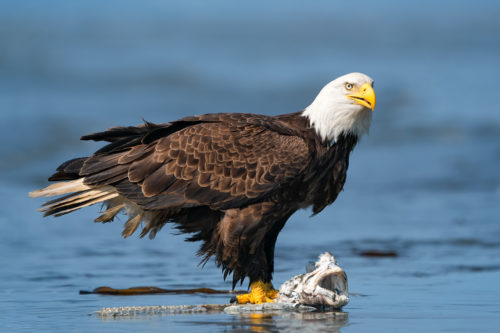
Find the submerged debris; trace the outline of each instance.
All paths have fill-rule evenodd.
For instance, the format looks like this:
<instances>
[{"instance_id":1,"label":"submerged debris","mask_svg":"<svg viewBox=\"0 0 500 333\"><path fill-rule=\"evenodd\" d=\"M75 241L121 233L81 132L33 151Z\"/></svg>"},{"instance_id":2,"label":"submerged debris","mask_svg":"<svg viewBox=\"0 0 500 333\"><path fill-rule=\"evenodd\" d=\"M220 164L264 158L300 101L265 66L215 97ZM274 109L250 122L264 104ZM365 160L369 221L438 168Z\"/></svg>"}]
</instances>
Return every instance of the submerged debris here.
<instances>
[{"instance_id":1,"label":"submerged debris","mask_svg":"<svg viewBox=\"0 0 500 333\"><path fill-rule=\"evenodd\" d=\"M142 287L133 287L125 289L117 289L106 286L96 288L91 291L80 290L79 294L94 294L130 296L133 295L163 294L198 294L196 293L205 294L230 294L243 293L243 291L227 290L217 290L209 288L181 289L166 289L155 287L146 286Z\"/></svg>"},{"instance_id":2,"label":"submerged debris","mask_svg":"<svg viewBox=\"0 0 500 333\"><path fill-rule=\"evenodd\" d=\"M97 317L127 317L149 315L186 314L217 312L225 312L230 314L264 312L296 312L300 313L307 312L312 312L318 310L314 307L298 304L276 303L265 303L263 304L247 304L241 305L219 304L184 305L176 305L168 306L164 305L156 306L139 306L102 308L94 313Z\"/></svg>"},{"instance_id":3,"label":"submerged debris","mask_svg":"<svg viewBox=\"0 0 500 333\"><path fill-rule=\"evenodd\" d=\"M360 256L367 257L397 257L398 255L396 251L388 250L390 251L372 250L365 250L360 253Z\"/></svg>"},{"instance_id":4,"label":"submerged debris","mask_svg":"<svg viewBox=\"0 0 500 333\"><path fill-rule=\"evenodd\" d=\"M296 276L281 285L276 301L278 303L287 303L308 305L315 306L324 306L338 309L344 306L349 302L347 277L344 271L337 264L333 255L329 252L325 252L319 256L319 260L314 264L310 263L307 268L307 273Z\"/></svg>"},{"instance_id":5,"label":"submerged debris","mask_svg":"<svg viewBox=\"0 0 500 333\"><path fill-rule=\"evenodd\" d=\"M229 304L203 304L201 305L176 305L168 306L164 305L158 306L141 306L119 307L115 307L103 308L94 314L100 317L117 317L149 315L179 314L195 313L218 312L222 312Z\"/></svg>"}]
</instances>

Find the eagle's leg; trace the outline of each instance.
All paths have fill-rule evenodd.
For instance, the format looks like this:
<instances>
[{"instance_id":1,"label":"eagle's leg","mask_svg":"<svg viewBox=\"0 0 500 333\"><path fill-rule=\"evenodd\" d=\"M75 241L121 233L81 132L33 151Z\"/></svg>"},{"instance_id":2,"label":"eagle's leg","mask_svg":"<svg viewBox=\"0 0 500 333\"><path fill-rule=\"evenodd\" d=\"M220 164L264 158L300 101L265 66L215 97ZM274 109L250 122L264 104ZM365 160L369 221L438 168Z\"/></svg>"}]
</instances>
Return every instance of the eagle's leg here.
<instances>
[{"instance_id":1,"label":"eagle's leg","mask_svg":"<svg viewBox=\"0 0 500 333\"><path fill-rule=\"evenodd\" d=\"M264 202L251 205L239 210L228 210L218 226L222 236L227 235L232 236L218 248L224 249L229 255L221 260L233 274L233 289L238 281L242 281L246 276L250 281L250 293L238 295L231 300L240 304L253 303L251 304L273 303L279 292L274 288L271 282L274 269L274 252L277 236L289 217L295 211L292 209L279 207L273 202ZM238 244L232 248L226 245L231 243Z\"/></svg>"},{"instance_id":2,"label":"eagle's leg","mask_svg":"<svg viewBox=\"0 0 500 333\"><path fill-rule=\"evenodd\" d=\"M236 300L238 304L252 303L253 304L269 303L273 303L279 291L274 288L271 282L264 282L260 280L255 282L251 283L250 287L251 289L250 293L244 294L236 295Z\"/></svg>"}]
</instances>

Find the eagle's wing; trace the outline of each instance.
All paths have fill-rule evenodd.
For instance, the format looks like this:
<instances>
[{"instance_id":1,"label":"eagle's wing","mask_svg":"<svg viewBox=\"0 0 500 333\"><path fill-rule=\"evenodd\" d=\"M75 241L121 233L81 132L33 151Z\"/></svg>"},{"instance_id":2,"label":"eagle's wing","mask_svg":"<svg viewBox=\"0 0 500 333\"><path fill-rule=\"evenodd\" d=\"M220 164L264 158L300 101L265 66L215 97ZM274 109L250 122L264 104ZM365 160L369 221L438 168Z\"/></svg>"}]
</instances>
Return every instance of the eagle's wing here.
<instances>
[{"instance_id":1,"label":"eagle's wing","mask_svg":"<svg viewBox=\"0 0 500 333\"><path fill-rule=\"evenodd\" d=\"M111 143L86 160L79 173L84 179L84 184L93 186L110 185L114 186L120 194L147 210L154 210L178 207L208 206L214 209L227 209L259 201L271 196L281 186L294 179L307 164L309 153L307 144L301 137L293 135L285 125L274 118L254 115L239 115L240 119L231 114L231 117L194 118L172 123L165 127L149 124L156 127L146 131L144 126L139 131L132 128L116 129L84 137L88 139L111 141ZM134 133L127 138L127 131Z\"/></svg>"}]
</instances>

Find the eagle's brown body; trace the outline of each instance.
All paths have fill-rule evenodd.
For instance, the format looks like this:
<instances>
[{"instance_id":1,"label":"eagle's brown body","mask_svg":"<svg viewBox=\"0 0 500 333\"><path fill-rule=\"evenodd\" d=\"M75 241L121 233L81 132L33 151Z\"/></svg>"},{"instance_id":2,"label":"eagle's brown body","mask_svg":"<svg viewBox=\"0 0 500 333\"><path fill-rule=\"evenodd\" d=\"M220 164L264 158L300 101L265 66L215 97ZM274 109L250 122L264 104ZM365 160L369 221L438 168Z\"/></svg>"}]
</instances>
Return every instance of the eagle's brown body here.
<instances>
[{"instance_id":1,"label":"eagle's brown body","mask_svg":"<svg viewBox=\"0 0 500 333\"><path fill-rule=\"evenodd\" d=\"M70 194L45 204L45 215L61 215L91 204L104 202L108 209L95 221L110 222L118 212L125 209L131 218L125 223L124 236L130 236L143 221L142 237L149 233L152 238L166 222L174 222L180 231L192 234L188 241L203 241L199 253L206 260L213 254L218 265L223 267L224 277L233 273L233 285L247 277L253 282L259 280L266 282L272 279L275 244L278 234L290 216L299 209L311 206L315 214L334 201L344 185L350 153L358 139L356 135L340 135L334 143L324 142L300 112L272 117L253 114L212 114L185 118L178 121L159 125L147 123L137 127L115 127L104 132L83 136L83 140L109 141L109 143L90 157L71 160L61 165L49 180L66 182L57 184L69 184L80 181L77 186L68 190L61 190L57 194Z\"/></svg>"}]
</instances>

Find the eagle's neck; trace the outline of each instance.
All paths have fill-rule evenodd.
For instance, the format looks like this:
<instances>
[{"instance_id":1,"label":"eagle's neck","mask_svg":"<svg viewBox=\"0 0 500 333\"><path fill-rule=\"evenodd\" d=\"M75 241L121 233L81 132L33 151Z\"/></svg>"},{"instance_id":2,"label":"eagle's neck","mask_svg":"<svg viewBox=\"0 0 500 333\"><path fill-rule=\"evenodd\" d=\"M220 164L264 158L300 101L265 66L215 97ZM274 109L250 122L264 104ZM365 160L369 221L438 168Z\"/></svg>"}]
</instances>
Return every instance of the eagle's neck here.
<instances>
[{"instance_id":1,"label":"eagle's neck","mask_svg":"<svg viewBox=\"0 0 500 333\"><path fill-rule=\"evenodd\" d=\"M310 119L304 116L304 111L303 111L279 115L274 117L290 126L288 128L293 128L295 133L305 139L310 145L314 146L317 153L322 156L332 149L332 148L337 149L341 147L347 152L351 151L357 143L359 139L358 135L352 132L343 132L336 136L335 140L329 140L319 134L317 129L312 125Z\"/></svg>"},{"instance_id":2,"label":"eagle's neck","mask_svg":"<svg viewBox=\"0 0 500 333\"><path fill-rule=\"evenodd\" d=\"M372 117L372 111L366 108L359 108L359 105L343 102L343 100L339 101L334 97L325 95L322 90L312 104L307 107L302 114L309 122L311 127L313 127L322 140L332 143L336 142L341 135L347 135L352 134L358 137L368 133ZM340 97L345 99L345 96Z\"/></svg>"}]
</instances>

